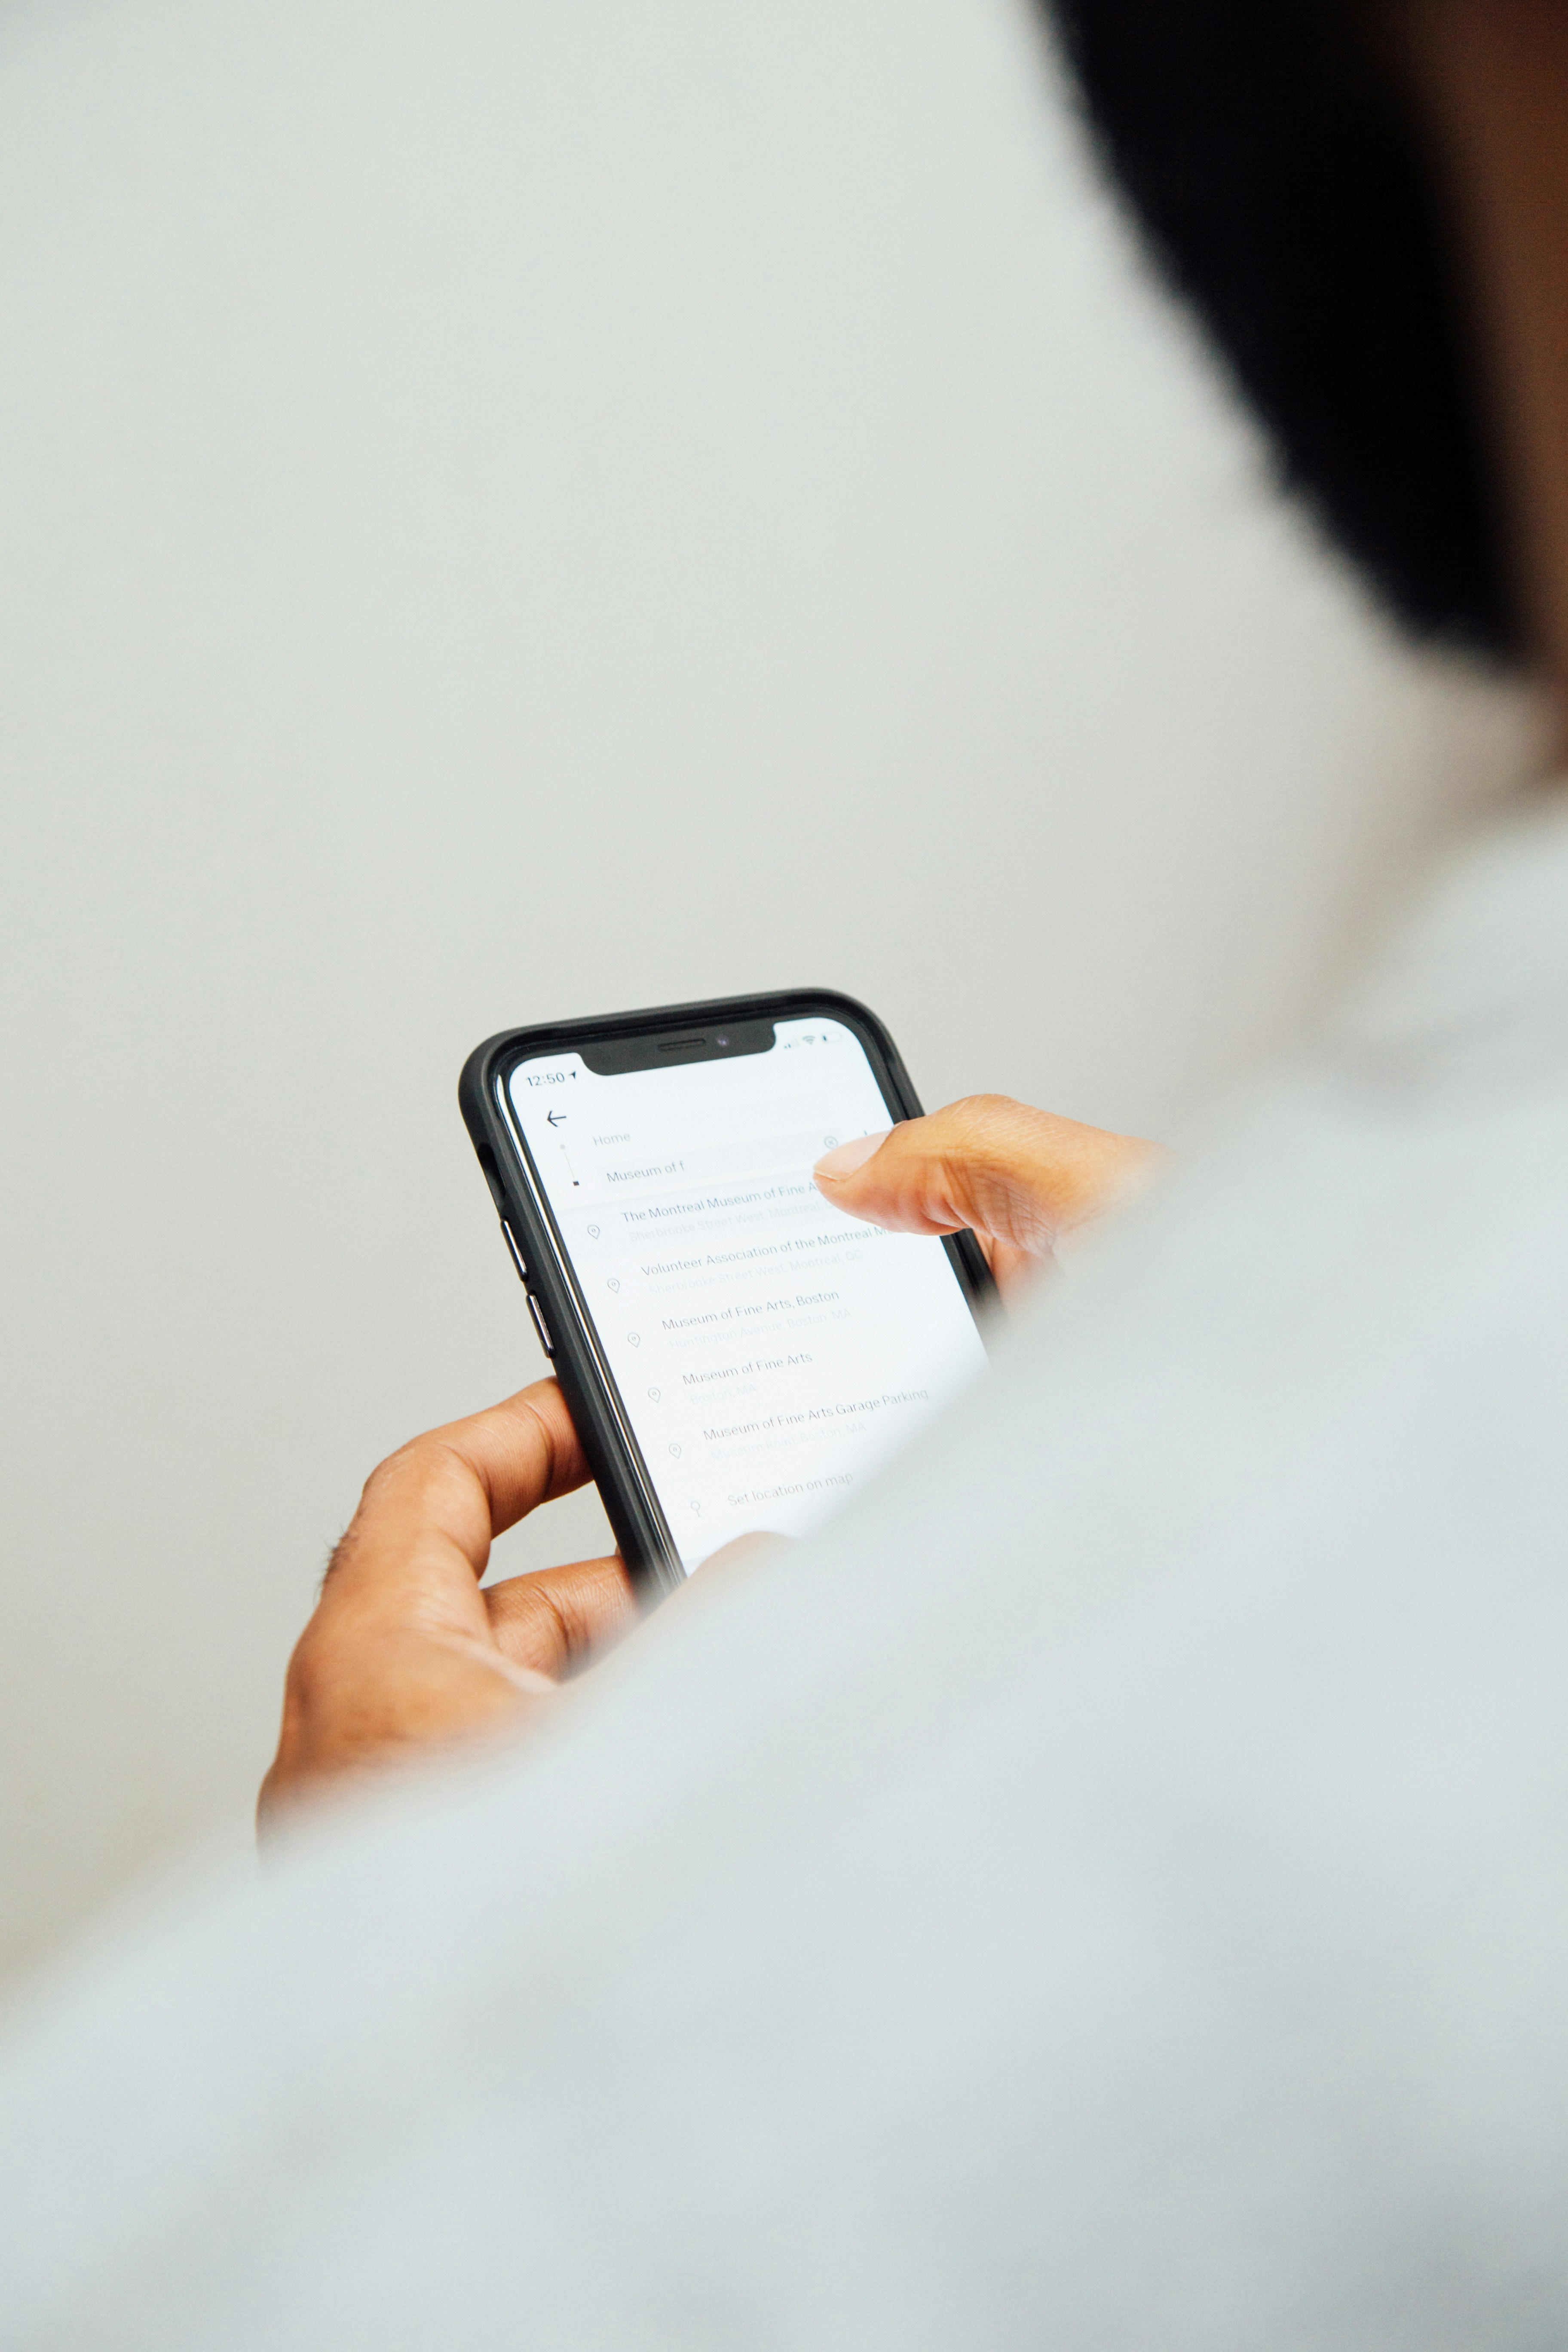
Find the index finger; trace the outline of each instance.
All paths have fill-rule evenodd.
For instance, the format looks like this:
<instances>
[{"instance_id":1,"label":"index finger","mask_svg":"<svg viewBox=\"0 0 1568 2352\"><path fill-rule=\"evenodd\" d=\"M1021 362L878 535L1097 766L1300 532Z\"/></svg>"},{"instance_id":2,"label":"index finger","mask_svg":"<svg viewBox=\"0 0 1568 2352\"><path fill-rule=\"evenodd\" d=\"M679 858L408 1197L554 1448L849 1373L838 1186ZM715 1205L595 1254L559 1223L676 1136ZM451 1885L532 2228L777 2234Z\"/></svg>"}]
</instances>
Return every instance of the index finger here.
<instances>
[{"instance_id":1,"label":"index finger","mask_svg":"<svg viewBox=\"0 0 1568 2352\"><path fill-rule=\"evenodd\" d=\"M421 1597L427 1601L456 1577L462 1598L471 1598L487 1565L492 1539L543 1503L584 1485L589 1471L558 1384L547 1378L487 1410L424 1433L382 1463L366 1483L358 1510L329 1568L323 1601L355 1601L373 1590L394 1606Z\"/></svg>"}]
</instances>

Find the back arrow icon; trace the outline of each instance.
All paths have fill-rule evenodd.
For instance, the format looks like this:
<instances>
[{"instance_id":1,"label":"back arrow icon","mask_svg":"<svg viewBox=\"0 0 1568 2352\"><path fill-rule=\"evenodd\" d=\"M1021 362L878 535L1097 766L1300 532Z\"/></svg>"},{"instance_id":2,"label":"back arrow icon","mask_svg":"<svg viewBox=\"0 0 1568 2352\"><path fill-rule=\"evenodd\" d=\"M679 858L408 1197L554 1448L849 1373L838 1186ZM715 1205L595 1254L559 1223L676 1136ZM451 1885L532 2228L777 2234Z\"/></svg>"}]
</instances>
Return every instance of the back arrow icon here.
<instances>
[{"instance_id":1,"label":"back arrow icon","mask_svg":"<svg viewBox=\"0 0 1568 2352\"><path fill-rule=\"evenodd\" d=\"M547 1113L548 1121L552 1125L563 1123L567 1115L559 1114L552 1110Z\"/></svg>"}]
</instances>

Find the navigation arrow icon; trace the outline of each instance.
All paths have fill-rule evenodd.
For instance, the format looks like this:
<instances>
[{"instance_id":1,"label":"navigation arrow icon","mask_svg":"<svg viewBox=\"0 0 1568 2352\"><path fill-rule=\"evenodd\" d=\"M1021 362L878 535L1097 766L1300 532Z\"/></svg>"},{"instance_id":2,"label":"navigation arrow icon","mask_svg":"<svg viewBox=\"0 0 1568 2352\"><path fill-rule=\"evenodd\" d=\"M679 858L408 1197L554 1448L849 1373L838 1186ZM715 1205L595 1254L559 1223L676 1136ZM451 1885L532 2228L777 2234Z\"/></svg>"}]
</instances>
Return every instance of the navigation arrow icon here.
<instances>
[{"instance_id":1,"label":"navigation arrow icon","mask_svg":"<svg viewBox=\"0 0 1568 2352\"><path fill-rule=\"evenodd\" d=\"M552 1125L563 1123L567 1114L559 1114L552 1110L547 1113L548 1121Z\"/></svg>"}]
</instances>

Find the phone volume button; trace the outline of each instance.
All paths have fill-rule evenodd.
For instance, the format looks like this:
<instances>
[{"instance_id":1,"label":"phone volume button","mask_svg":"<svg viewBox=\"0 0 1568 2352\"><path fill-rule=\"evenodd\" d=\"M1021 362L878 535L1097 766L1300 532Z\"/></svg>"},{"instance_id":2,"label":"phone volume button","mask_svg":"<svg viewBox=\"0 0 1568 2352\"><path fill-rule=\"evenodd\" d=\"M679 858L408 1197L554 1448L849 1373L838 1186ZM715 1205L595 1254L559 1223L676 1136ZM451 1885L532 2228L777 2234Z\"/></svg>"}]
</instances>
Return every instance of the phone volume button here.
<instances>
[{"instance_id":1,"label":"phone volume button","mask_svg":"<svg viewBox=\"0 0 1568 2352\"><path fill-rule=\"evenodd\" d=\"M536 1297L530 1292L528 1302L543 1349L547 1356L553 1356L553 1344L543 1312Z\"/></svg>"},{"instance_id":2,"label":"phone volume button","mask_svg":"<svg viewBox=\"0 0 1568 2352\"><path fill-rule=\"evenodd\" d=\"M526 1284L527 1278L527 1270L520 1247L507 1220L503 1217L500 1222L501 1229L507 1248L521 1279Z\"/></svg>"}]
</instances>

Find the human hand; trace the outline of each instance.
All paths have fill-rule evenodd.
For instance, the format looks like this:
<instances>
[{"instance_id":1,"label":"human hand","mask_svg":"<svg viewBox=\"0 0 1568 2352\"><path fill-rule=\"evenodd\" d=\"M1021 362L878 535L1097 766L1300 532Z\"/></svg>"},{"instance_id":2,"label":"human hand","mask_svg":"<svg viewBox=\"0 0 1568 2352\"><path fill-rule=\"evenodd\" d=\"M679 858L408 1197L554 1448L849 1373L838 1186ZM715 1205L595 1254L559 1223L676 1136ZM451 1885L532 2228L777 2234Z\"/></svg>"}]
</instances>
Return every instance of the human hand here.
<instances>
[{"instance_id":1,"label":"human hand","mask_svg":"<svg viewBox=\"0 0 1568 2352\"><path fill-rule=\"evenodd\" d=\"M490 1736L510 1734L555 1703L563 1678L626 1633L640 1613L627 1572L617 1556L576 1563L480 1588L492 1539L542 1503L582 1486L589 1473L558 1385L547 1378L490 1409L416 1438L373 1472L351 1525L333 1554L317 1607L289 1661L279 1752L259 1792L258 1824L264 1832L300 1800Z\"/></svg>"},{"instance_id":2,"label":"human hand","mask_svg":"<svg viewBox=\"0 0 1568 2352\"><path fill-rule=\"evenodd\" d=\"M890 1230L930 1236L973 1229L1005 1296L1055 1260L1063 1242L1148 1183L1168 1155L1157 1144L1083 1125L998 1096L977 1096L836 1149L817 1162L814 1173L819 1188L835 1207Z\"/></svg>"}]
</instances>

